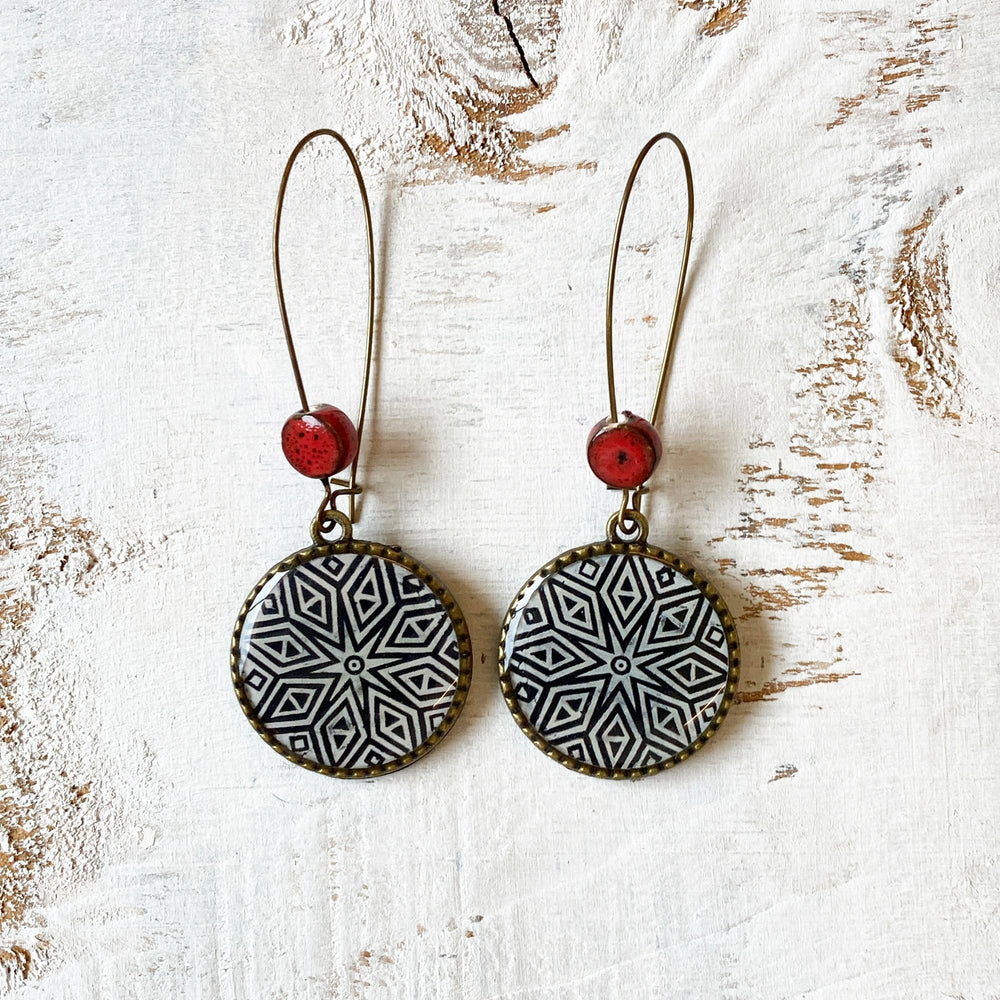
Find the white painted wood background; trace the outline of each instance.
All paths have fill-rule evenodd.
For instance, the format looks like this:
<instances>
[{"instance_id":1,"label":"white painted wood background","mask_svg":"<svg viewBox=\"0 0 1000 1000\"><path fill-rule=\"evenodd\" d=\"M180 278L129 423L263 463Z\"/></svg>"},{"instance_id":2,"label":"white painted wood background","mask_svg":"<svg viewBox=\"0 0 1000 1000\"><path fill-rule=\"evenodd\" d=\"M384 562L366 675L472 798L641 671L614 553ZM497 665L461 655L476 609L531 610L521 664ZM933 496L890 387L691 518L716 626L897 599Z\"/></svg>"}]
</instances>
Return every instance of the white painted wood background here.
<instances>
[{"instance_id":1,"label":"white painted wood background","mask_svg":"<svg viewBox=\"0 0 1000 1000\"><path fill-rule=\"evenodd\" d=\"M19 998L519 998L997 998L1000 994L998 518L1000 205L998 90L1000 11L972 0L780 4L763 0L501 0L533 79L489 0L16 3L0 11L2 189L0 591L0 992ZM228 678L229 631L244 594L269 565L305 543L318 491L287 468L278 445L280 424L297 404L274 302L268 243L276 183L294 141L314 126L337 127L355 144L371 190L380 254L378 381L364 453L362 537L400 545L433 568L457 595L472 625L477 671L466 712L441 747L408 771L366 783L341 783L296 769L266 747L241 717ZM495 685L495 639L507 602L527 575L562 549L599 538L612 501L585 467L584 434L605 408L601 335L606 255L624 175L643 141L664 127L689 145L698 200L692 276L664 423L666 456L653 484L651 540L696 562L719 587L738 619L745 659L741 699L715 740L683 766L638 784L611 784L575 775L549 762L517 732ZM344 159L319 149L293 177L285 230L289 301L312 397L355 408L364 307L360 217ZM662 146L642 177L626 229L619 300L621 405L646 408L669 307L681 236L680 169Z\"/></svg>"}]
</instances>

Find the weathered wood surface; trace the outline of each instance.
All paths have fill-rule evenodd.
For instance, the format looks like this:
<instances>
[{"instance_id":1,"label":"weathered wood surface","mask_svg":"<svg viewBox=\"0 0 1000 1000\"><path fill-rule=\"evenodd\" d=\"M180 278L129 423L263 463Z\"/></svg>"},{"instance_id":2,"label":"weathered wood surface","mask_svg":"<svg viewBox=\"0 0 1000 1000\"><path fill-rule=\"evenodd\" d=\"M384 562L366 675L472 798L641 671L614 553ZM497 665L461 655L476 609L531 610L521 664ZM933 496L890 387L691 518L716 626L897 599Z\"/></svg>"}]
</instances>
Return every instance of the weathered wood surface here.
<instances>
[{"instance_id":1,"label":"weathered wood surface","mask_svg":"<svg viewBox=\"0 0 1000 1000\"><path fill-rule=\"evenodd\" d=\"M0 540L0 981L10 997L481 998L539 1000L618 996L997 998L1000 992L998 517L998 11L970 0L800 6L748 0L476 2L91 3L11 5L0 16L3 85L2 460ZM406 773L344 785L295 769L265 747L242 719L228 683L227 644L237 607L260 572L304 542L317 495L282 462L277 429L296 403L273 298L267 237L278 176L294 140L318 124L339 128L355 143L371 189L382 259L377 386L365 454L362 536L402 545L448 581L471 619L478 669L467 711L441 748ZM515 729L495 686L495 636L509 597L537 566L564 548L600 537L611 503L582 460L582 438L604 409L601 335L606 256L622 182L640 143L667 126L690 147L698 199L692 278L663 428L667 451L652 497L652 539L702 566L737 614L746 656L741 701L712 744L681 767L644 783L619 785L578 777L546 761ZM360 220L344 163L321 149L293 179L286 228L288 292L309 385L330 402L355 406L363 306ZM622 404L645 408L670 303L681 229L680 169L665 148L642 176L626 230L619 299Z\"/></svg>"}]
</instances>

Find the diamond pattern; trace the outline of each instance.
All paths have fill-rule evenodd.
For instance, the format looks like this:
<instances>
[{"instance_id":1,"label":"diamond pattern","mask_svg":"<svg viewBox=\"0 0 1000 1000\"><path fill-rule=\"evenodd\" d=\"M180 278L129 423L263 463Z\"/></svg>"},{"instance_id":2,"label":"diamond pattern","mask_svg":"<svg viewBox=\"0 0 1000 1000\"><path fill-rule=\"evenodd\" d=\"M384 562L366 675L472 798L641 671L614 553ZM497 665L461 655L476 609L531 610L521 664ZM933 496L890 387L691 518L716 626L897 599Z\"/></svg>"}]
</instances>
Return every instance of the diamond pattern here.
<instances>
[{"instance_id":1,"label":"diamond pattern","mask_svg":"<svg viewBox=\"0 0 1000 1000\"><path fill-rule=\"evenodd\" d=\"M397 562L360 552L315 557L272 578L258 596L242 627L238 671L243 681L243 693L259 723L271 737L305 759L330 767L354 769L384 765L421 747L439 725L456 695L461 669L460 648L454 624L440 600L421 578Z\"/></svg>"},{"instance_id":2,"label":"diamond pattern","mask_svg":"<svg viewBox=\"0 0 1000 1000\"><path fill-rule=\"evenodd\" d=\"M691 746L707 729L721 707L729 677L729 652L725 631L714 605L682 571L650 555L611 553L576 561L544 578L513 607L504 647L505 671L521 711L534 729L560 753L582 763L611 770L645 767L664 762Z\"/></svg>"}]
</instances>

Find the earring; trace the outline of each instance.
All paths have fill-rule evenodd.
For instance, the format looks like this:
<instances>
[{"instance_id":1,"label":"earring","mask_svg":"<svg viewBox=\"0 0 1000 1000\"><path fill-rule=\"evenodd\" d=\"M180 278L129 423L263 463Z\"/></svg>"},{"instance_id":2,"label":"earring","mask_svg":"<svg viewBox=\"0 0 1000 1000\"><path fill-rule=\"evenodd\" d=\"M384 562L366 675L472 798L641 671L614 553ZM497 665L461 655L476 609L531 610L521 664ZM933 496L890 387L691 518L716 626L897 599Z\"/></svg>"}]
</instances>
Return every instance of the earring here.
<instances>
[{"instance_id":1,"label":"earring","mask_svg":"<svg viewBox=\"0 0 1000 1000\"><path fill-rule=\"evenodd\" d=\"M359 448L362 440L373 354L375 274L371 216L365 185L355 156L342 135L321 128L305 136L291 152L280 183L273 232L273 263L279 308L301 408L285 422L280 438L285 456L298 472L323 484L324 496L312 525L313 545L294 553L270 569L253 588L239 612L231 642L231 673L238 700L254 729L283 757L308 769L341 778L375 777L405 767L424 755L445 736L462 709L471 679L471 649L468 628L456 601L433 574L397 547L353 539L357 513ZM309 407L289 326L279 264L279 233L285 190L293 164L304 147L320 135L333 137L346 152L358 184L365 217L368 259L368 315L362 391L357 428L343 411L328 405ZM347 513L337 507L341 497L348 497ZM349 479L333 478L350 466Z\"/></svg>"},{"instance_id":2,"label":"earring","mask_svg":"<svg viewBox=\"0 0 1000 1000\"><path fill-rule=\"evenodd\" d=\"M610 488L622 490L622 501L607 523L607 540L569 550L541 567L516 594L503 621L499 652L500 685L508 707L523 732L549 757L574 770L601 778L637 778L658 772L687 758L715 732L732 703L739 676L739 645L734 622L718 592L699 573L677 556L647 544L648 523L640 504L663 448L656 430L677 327L693 228L693 185L689 160L683 144L671 133L659 133L642 148L628 178L618 214L609 271L606 312L606 344L610 415L592 428L586 445L590 469ZM650 149L662 139L670 139L680 152L686 177L688 204L686 236L669 332L649 421L617 407L613 363L612 317L615 274L625 211L638 170Z\"/></svg>"}]
</instances>

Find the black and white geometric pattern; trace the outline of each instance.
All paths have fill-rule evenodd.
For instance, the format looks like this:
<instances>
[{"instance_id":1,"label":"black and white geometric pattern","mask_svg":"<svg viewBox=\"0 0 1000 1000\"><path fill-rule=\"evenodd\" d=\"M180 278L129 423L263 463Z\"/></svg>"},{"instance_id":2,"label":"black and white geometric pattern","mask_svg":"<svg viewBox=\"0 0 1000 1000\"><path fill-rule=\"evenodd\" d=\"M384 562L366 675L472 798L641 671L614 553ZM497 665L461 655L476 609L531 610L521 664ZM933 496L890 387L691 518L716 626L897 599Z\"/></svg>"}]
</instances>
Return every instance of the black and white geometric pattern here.
<instances>
[{"instance_id":1,"label":"black and white geometric pattern","mask_svg":"<svg viewBox=\"0 0 1000 1000\"><path fill-rule=\"evenodd\" d=\"M400 563L366 553L347 552L317 556L271 578L258 595L242 626L237 672L254 717L268 735L300 757L326 767L357 769L380 767L418 749L441 723L455 698L461 670L461 654L455 626L445 606L423 580Z\"/></svg>"},{"instance_id":2,"label":"black and white geometric pattern","mask_svg":"<svg viewBox=\"0 0 1000 1000\"><path fill-rule=\"evenodd\" d=\"M678 569L649 555L611 553L579 559L541 579L512 609L504 644L504 671L515 700L532 728L565 757L596 768L617 769L644 768L665 762L693 744L707 730L721 707L730 675L728 638L719 615L704 593Z\"/></svg>"}]
</instances>

